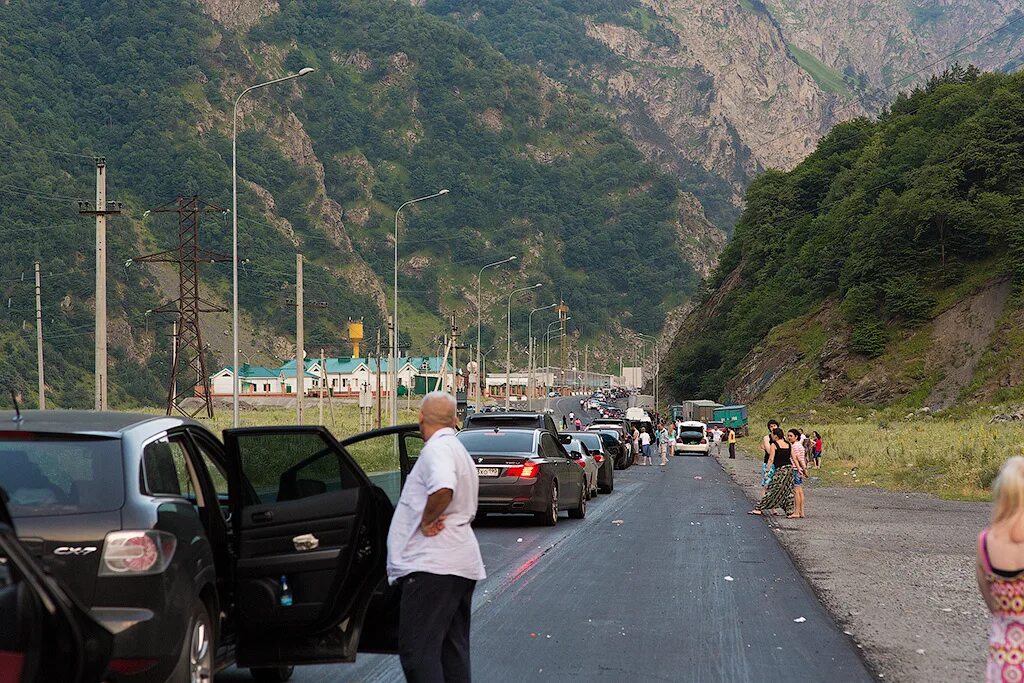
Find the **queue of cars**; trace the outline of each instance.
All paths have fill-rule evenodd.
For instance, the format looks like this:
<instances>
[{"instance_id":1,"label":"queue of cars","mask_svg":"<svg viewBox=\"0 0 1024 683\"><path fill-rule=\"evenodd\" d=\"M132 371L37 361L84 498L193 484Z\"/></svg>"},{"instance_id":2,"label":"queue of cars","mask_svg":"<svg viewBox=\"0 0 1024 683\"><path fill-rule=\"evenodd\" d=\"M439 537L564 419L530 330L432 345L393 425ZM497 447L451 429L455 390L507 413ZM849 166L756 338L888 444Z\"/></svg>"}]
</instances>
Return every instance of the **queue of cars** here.
<instances>
[{"instance_id":1,"label":"queue of cars","mask_svg":"<svg viewBox=\"0 0 1024 683\"><path fill-rule=\"evenodd\" d=\"M386 538L398 493L423 443L416 425L384 428L339 441L325 428L315 426L262 427L225 430L222 440L195 421L175 417L84 411L0 411L0 678L4 681L211 681L217 672L231 665L248 668L259 683L288 681L295 665L354 661L358 652L397 653L399 589L385 581ZM479 516L497 512L531 513L541 524L556 525L561 512L582 520L591 496L612 491L617 439L595 433L559 434L549 414L504 412L471 415L459 436L474 458L480 477ZM365 449L395 454L397 477L365 473L351 453Z\"/></svg>"}]
</instances>

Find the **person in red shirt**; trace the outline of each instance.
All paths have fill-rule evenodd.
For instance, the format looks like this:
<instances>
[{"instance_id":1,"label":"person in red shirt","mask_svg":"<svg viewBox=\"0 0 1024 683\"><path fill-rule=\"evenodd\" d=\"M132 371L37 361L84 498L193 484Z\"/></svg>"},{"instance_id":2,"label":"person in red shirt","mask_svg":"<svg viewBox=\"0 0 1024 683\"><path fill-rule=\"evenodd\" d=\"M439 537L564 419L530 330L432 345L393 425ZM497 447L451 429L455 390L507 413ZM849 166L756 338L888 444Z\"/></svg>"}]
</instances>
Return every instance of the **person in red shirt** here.
<instances>
[{"instance_id":1,"label":"person in red shirt","mask_svg":"<svg viewBox=\"0 0 1024 683\"><path fill-rule=\"evenodd\" d=\"M812 455L814 462L814 468L820 468L820 460L823 447L823 443L821 435L816 431L812 434L814 435L813 444Z\"/></svg>"}]
</instances>

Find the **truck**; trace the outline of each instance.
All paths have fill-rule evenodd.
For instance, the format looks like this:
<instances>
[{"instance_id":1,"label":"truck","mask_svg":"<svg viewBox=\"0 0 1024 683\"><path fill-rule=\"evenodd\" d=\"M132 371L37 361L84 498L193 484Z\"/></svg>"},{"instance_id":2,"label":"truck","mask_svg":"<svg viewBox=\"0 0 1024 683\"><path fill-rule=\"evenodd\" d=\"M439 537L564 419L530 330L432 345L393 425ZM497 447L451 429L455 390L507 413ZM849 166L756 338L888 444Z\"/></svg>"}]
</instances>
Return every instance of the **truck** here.
<instances>
[{"instance_id":1,"label":"truck","mask_svg":"<svg viewBox=\"0 0 1024 683\"><path fill-rule=\"evenodd\" d=\"M678 404L670 406L670 413L673 419L680 419L686 421L695 421L708 422L714 420L714 409L723 407L722 404L708 400L688 400Z\"/></svg>"},{"instance_id":2,"label":"truck","mask_svg":"<svg viewBox=\"0 0 1024 683\"><path fill-rule=\"evenodd\" d=\"M713 411L713 420L723 422L725 426L734 430L742 435L746 436L749 430L748 425L748 410L746 405L731 405L715 408Z\"/></svg>"}]
</instances>

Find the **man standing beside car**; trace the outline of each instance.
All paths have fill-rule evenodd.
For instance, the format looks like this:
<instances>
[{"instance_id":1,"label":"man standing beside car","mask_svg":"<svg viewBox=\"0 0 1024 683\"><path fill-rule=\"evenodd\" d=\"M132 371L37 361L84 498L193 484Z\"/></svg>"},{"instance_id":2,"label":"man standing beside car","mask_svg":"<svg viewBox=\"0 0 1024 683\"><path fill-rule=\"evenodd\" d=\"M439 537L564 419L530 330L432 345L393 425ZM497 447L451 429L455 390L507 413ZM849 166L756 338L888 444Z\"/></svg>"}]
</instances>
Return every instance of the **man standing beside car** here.
<instances>
[{"instance_id":1,"label":"man standing beside car","mask_svg":"<svg viewBox=\"0 0 1024 683\"><path fill-rule=\"evenodd\" d=\"M476 582L486 577L478 543L471 527L478 505L478 476L470 455L455 436L456 400L445 392L431 392L423 399L419 416L420 431L425 443L402 491L388 534L388 578L391 583L400 583L402 592L399 625L399 654L405 677L411 683L470 682L470 623L472 598Z\"/></svg>"}]
</instances>

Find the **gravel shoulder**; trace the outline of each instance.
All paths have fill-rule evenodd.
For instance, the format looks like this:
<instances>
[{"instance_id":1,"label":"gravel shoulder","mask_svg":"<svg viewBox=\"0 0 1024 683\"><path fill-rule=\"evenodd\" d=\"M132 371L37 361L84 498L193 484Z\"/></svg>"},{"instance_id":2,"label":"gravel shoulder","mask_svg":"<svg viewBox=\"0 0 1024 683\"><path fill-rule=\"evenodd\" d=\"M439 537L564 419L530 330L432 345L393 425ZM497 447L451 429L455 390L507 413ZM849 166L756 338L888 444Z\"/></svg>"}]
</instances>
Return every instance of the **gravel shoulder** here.
<instances>
[{"instance_id":1,"label":"gravel shoulder","mask_svg":"<svg viewBox=\"0 0 1024 683\"><path fill-rule=\"evenodd\" d=\"M979 680L983 677L989 614L975 587L974 562L977 532L989 522L990 503L945 501L926 494L903 493L867 488L826 487L816 483L812 470L810 483L805 483L806 519L791 521L780 515L769 519L774 532L840 626L852 635L877 675L885 680L917 682ZM717 460L752 501L759 497L761 458L740 452L734 461L720 455Z\"/></svg>"}]
</instances>

